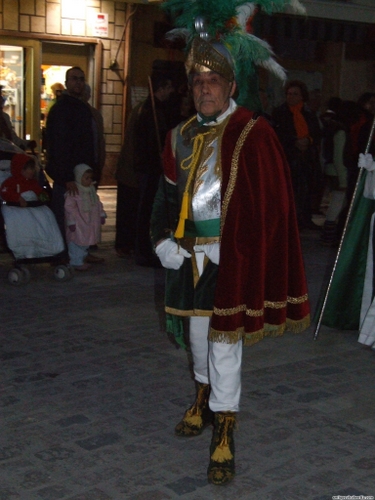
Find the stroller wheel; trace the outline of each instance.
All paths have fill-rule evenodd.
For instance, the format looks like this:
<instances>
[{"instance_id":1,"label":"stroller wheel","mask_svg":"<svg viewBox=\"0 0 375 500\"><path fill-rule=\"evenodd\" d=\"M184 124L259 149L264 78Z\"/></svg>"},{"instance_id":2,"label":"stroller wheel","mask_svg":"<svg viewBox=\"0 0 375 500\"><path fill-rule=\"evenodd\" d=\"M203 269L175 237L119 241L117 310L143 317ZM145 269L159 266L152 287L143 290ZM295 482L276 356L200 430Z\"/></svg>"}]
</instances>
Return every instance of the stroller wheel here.
<instances>
[{"instance_id":1,"label":"stroller wheel","mask_svg":"<svg viewBox=\"0 0 375 500\"><path fill-rule=\"evenodd\" d=\"M22 274L22 283L25 284L26 284L30 282L31 275L30 277L30 272L28 268L24 266L19 266L18 269L21 270Z\"/></svg>"},{"instance_id":2,"label":"stroller wheel","mask_svg":"<svg viewBox=\"0 0 375 500\"><path fill-rule=\"evenodd\" d=\"M69 267L65 265L57 265L54 271L54 276L56 280L62 282L70 280L73 276L73 275Z\"/></svg>"},{"instance_id":3,"label":"stroller wheel","mask_svg":"<svg viewBox=\"0 0 375 500\"><path fill-rule=\"evenodd\" d=\"M23 280L23 274L21 270L17 268L12 268L8 273L8 281L11 285L16 286L18 286L22 284Z\"/></svg>"}]
</instances>

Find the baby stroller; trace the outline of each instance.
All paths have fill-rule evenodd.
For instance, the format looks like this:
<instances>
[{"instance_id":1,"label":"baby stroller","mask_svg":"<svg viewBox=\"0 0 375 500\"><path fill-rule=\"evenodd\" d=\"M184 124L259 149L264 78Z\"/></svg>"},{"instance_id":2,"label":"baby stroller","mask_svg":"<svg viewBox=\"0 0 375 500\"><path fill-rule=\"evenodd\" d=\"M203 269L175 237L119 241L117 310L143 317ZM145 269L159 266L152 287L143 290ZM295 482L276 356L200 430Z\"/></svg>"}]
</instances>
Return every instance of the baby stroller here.
<instances>
[{"instance_id":1,"label":"baby stroller","mask_svg":"<svg viewBox=\"0 0 375 500\"><path fill-rule=\"evenodd\" d=\"M48 206L40 202L34 192L28 191L22 194L27 203L27 207L20 207L19 203L6 202L0 199L1 205L1 213L4 220L6 243L14 258L13 266L8 273L8 279L9 283L16 286L28 283L30 279L30 272L25 264L47 262L56 263L54 270L54 276L57 281L66 281L72 278L73 272L69 265L58 264L59 259L64 251L65 245L54 215ZM0 139L0 184L11 174L10 169L12 155L23 151L8 141Z\"/></svg>"}]
</instances>

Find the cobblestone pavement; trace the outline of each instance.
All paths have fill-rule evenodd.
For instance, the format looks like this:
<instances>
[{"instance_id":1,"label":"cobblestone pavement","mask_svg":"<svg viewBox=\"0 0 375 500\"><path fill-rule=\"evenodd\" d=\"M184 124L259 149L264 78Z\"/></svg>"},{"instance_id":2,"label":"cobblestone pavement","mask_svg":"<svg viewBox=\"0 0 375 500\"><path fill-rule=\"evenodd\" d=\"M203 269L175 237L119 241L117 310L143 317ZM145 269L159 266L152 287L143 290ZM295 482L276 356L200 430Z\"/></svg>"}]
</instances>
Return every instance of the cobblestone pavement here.
<instances>
[{"instance_id":1,"label":"cobblestone pavement","mask_svg":"<svg viewBox=\"0 0 375 500\"><path fill-rule=\"evenodd\" d=\"M357 344L357 332L338 332L322 326L318 341L313 341L313 327L303 334L265 340L244 350L242 406L235 435L237 470L236 480L224 488L207 484L206 471L211 433L208 429L199 437L185 440L174 437L173 428L194 398L194 386L190 376L187 353L175 347L163 330L163 270L135 266L132 260L119 259L113 250L114 228L114 190L99 191L109 216L98 252L106 261L64 283L53 280L53 268L48 264L30 265L32 279L27 285L15 287L7 283L7 272L11 264L11 255L0 254L0 288L1 310L0 333L0 500L228 500L325 500L337 495L355 497L375 495L375 354ZM334 261L334 251L320 246L318 231L307 231L301 234L312 304L316 303Z\"/></svg>"}]
</instances>

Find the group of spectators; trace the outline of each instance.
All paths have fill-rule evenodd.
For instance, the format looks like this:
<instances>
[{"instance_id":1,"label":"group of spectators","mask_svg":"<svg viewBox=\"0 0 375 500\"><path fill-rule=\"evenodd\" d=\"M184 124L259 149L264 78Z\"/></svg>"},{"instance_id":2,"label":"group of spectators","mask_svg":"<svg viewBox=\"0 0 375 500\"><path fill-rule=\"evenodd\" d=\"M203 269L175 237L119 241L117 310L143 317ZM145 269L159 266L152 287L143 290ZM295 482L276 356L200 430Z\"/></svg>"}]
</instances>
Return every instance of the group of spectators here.
<instances>
[{"instance_id":1,"label":"group of spectators","mask_svg":"<svg viewBox=\"0 0 375 500\"><path fill-rule=\"evenodd\" d=\"M87 271L92 263L100 263L104 260L89 253L89 248L95 247L100 240L101 227L105 222L106 215L102 204L96 192L105 162L104 122L101 113L88 103L91 97L91 88L85 81L85 76L80 67L72 67L66 73L66 90L61 89L61 85L55 85L52 89L56 97L48 112L46 135L47 143L47 167L49 175L54 179L54 194L52 198L52 205L61 230L65 237L70 266L79 271ZM60 153L65 160L65 165L61 162ZM66 149L64 144L70 144L70 148Z\"/></svg>"},{"instance_id":2,"label":"group of spectators","mask_svg":"<svg viewBox=\"0 0 375 500\"><path fill-rule=\"evenodd\" d=\"M357 101L343 100L338 97L331 97L322 110L319 101L319 92L315 90L308 92L307 86L301 81L295 80L287 83L285 91L286 97L285 103L273 110L272 117L273 123L288 160L292 181L299 228L321 229L313 221L313 215L325 213L325 220L321 235L321 243L328 246L334 246L338 244L348 208L355 188L358 170L357 164L359 153L364 152L375 112L375 93L366 92Z\"/></svg>"},{"instance_id":3,"label":"group of spectators","mask_svg":"<svg viewBox=\"0 0 375 500\"><path fill-rule=\"evenodd\" d=\"M53 104L48 111L45 139L47 152L46 171L53 183L50 205L66 245L60 257L61 263L70 264L78 270L86 270L91 263L101 263L103 259L87 252L90 246L95 246L100 237L100 226L106 219L95 189L99 183L105 160L104 126L102 114L89 104L91 89L87 83L82 69L75 66L66 71L65 87L61 84L56 84L53 89L56 97ZM6 115L3 111L0 117L1 137L20 145L24 149L34 147L36 143L29 143L20 139L21 143L14 139L14 131L8 126ZM73 258L70 244L73 239L79 247L79 259ZM67 202L75 199L74 216L72 209L68 210ZM24 206L22 193L18 192L20 206ZM75 256L78 251L75 247Z\"/></svg>"}]
</instances>

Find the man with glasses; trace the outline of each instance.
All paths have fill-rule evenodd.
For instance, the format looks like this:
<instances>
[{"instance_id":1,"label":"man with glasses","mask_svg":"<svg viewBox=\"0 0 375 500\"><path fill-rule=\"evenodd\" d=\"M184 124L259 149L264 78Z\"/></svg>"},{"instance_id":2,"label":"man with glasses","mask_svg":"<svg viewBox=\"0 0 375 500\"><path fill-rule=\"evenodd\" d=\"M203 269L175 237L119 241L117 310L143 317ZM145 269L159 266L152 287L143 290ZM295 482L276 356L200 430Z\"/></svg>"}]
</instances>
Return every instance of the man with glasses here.
<instances>
[{"instance_id":1,"label":"man with glasses","mask_svg":"<svg viewBox=\"0 0 375 500\"><path fill-rule=\"evenodd\" d=\"M89 107L83 99L85 88L85 75L82 69L78 67L71 67L66 73L65 90L60 98L52 108L48 116L46 129L47 147L47 158L46 171L53 181L53 191L51 207L55 215L61 231L65 238L64 210L65 192L73 195L78 192L74 175L74 167L79 164L85 163L95 170L94 138L91 112ZM89 257L94 258L103 261L93 256Z\"/></svg>"}]
</instances>

